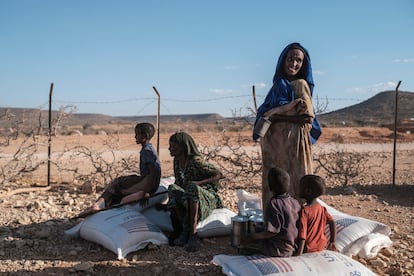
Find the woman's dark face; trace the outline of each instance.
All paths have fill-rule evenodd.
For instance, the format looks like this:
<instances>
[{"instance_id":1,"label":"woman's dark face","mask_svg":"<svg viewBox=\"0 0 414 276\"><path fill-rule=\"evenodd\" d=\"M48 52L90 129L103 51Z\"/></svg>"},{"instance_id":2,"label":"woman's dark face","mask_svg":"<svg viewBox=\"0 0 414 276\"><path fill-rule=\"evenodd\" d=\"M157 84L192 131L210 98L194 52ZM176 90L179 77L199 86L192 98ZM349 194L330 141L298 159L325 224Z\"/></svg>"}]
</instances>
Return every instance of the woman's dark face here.
<instances>
[{"instance_id":1,"label":"woman's dark face","mask_svg":"<svg viewBox=\"0 0 414 276\"><path fill-rule=\"evenodd\" d=\"M169 143L169 147L170 155L174 157L180 156L185 153L184 152L183 146L176 142L170 141Z\"/></svg>"},{"instance_id":2,"label":"woman's dark face","mask_svg":"<svg viewBox=\"0 0 414 276\"><path fill-rule=\"evenodd\" d=\"M284 73L286 77L289 80L293 80L297 78L295 77L300 71L302 67L304 60L304 54L301 50L297 49L290 49L286 55L284 62Z\"/></svg>"}]
</instances>

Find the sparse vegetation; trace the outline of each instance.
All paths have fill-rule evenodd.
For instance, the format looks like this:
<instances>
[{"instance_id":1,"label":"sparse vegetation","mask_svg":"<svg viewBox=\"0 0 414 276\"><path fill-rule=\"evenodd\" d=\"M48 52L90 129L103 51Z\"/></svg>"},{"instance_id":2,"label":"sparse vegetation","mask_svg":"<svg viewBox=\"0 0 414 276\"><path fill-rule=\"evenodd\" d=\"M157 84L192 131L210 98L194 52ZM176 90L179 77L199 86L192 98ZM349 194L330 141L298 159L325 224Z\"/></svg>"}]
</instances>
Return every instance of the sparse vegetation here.
<instances>
[{"instance_id":1,"label":"sparse vegetation","mask_svg":"<svg viewBox=\"0 0 414 276\"><path fill-rule=\"evenodd\" d=\"M183 260L189 258L180 248L165 246L137 251L123 261L114 260L113 253L100 246L91 247L91 243L81 239L62 239L62 232L72 227L74 222L68 218L77 214L92 203L95 197L85 193L95 193L94 185L104 185L119 174L137 170L137 146L131 137L133 123L112 126L104 125L114 131L114 135L95 135L73 136L62 135L61 131L69 131L63 119L57 136L53 139L52 169L56 184L45 188L31 187L36 181L35 174L45 176L46 148L47 144L42 119L37 118L32 131L24 125L25 121L9 115L1 117L15 120L14 129L3 128L0 135L1 147L0 161L1 167L15 156L14 162L21 165L22 169L9 167L16 175L3 174L0 189L2 232L5 237L0 252L3 257L1 268L7 273L34 274L45 273L63 275L71 275L77 272L72 268L82 263L89 263L94 274L136 274L137 269L153 276L160 272L183 273L191 271L208 275L219 275L221 270L210 263L214 254L236 254L236 250L230 246L228 237L216 237L202 240L202 250L191 255L191 261L186 262L186 271L182 270ZM352 214L371 218L390 225L394 230L390 237L398 250L386 256L382 253L374 259L360 261L380 275L410 275L412 254L409 249L411 228L410 223L412 208L412 150L399 150L406 169L398 173L398 181L407 184L394 188L389 185L388 171L381 166L381 160L390 160L390 153L380 155L366 151L360 152L330 148L332 144L317 143L325 151L315 156L315 162L321 161L332 173L327 180L329 193L322 200L340 210ZM223 131L215 131L216 123L168 123L168 132L162 123L161 148L165 156L167 152L169 135L179 129L191 132L208 160L217 164L227 174L220 188L224 206L236 211L237 204L235 189L245 189L250 192L260 193L260 176L261 166L260 147L251 141L251 126L243 123L222 122ZM346 135L347 128L340 131L325 130L329 133L326 142L336 141L340 147L356 139ZM391 139L368 130L365 134L359 130L353 132L366 139ZM39 158L35 163L39 165L36 170L30 171L35 167L26 166L23 156ZM163 171L166 177L171 171L171 160L163 160ZM343 194L344 189L337 184L351 186L355 192L351 195ZM319 165L317 173L326 176L328 172ZM101 124L92 123L96 129L103 128ZM385 263L387 267L378 267L375 263ZM66 184L62 178L74 180ZM127 134L116 131L122 127ZM342 164L332 168L328 166ZM157 266L162 260L163 266ZM357 180L359 185L353 185Z\"/></svg>"}]
</instances>

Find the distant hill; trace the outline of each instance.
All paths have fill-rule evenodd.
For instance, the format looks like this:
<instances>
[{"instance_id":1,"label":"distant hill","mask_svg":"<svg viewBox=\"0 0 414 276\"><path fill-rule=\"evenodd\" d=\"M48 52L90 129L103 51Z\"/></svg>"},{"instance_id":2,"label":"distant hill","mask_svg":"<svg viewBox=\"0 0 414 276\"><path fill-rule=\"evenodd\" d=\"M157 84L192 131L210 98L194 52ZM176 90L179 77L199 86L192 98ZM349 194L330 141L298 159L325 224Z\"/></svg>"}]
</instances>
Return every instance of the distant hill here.
<instances>
[{"instance_id":1,"label":"distant hill","mask_svg":"<svg viewBox=\"0 0 414 276\"><path fill-rule=\"evenodd\" d=\"M333 126L337 125L356 126L366 125L379 126L388 126L394 123L394 113L395 91L384 91L363 102L344 108L334 111L318 115L321 124L325 126ZM64 119L64 125L69 126L102 125L114 124L128 124L145 121L156 123L156 116L112 116L100 114L84 113L74 113ZM8 108L0 107L0 128L6 128L10 126L10 120L6 120L7 117L12 118L19 118L20 122L26 125L37 125L40 119L44 127L47 127L48 111L44 110L21 108ZM229 121L234 121L234 118L226 118L216 113L208 114L161 115L160 122L164 124L167 123L188 123L192 122L201 123L213 123ZM404 121L413 123L414 113L414 92L399 92L398 103L398 117L399 121ZM56 118L58 113L57 111L52 111L52 118Z\"/></svg>"},{"instance_id":2,"label":"distant hill","mask_svg":"<svg viewBox=\"0 0 414 276\"><path fill-rule=\"evenodd\" d=\"M392 124L394 123L395 105L395 91L385 91L379 93L367 100L357 104L331 112L318 115L321 124L328 125L343 125L343 124L351 126L360 125L370 125L379 126ZM398 92L398 122L406 121L404 122L411 121L414 117L414 92Z\"/></svg>"},{"instance_id":3,"label":"distant hill","mask_svg":"<svg viewBox=\"0 0 414 276\"><path fill-rule=\"evenodd\" d=\"M182 122L193 122L191 121L197 122L214 123L225 119L224 117L216 113L209 113L205 114L194 114L172 115L161 115L160 121L164 123L173 122L177 123ZM113 117L119 120L139 122L144 121L154 123L156 122L156 115L150 116L125 116Z\"/></svg>"}]
</instances>

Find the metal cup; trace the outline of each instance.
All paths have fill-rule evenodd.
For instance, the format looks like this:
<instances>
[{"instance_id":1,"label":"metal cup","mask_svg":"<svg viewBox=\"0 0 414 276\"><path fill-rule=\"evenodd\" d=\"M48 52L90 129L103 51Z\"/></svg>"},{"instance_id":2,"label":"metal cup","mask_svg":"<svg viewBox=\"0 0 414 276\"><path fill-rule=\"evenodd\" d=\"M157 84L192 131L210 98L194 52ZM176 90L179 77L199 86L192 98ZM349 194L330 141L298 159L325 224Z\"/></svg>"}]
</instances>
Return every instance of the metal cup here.
<instances>
[{"instance_id":1,"label":"metal cup","mask_svg":"<svg viewBox=\"0 0 414 276\"><path fill-rule=\"evenodd\" d=\"M270 126L271 125L271 121L266 117L261 117L257 122L254 128L254 133L258 135L260 137L264 137Z\"/></svg>"},{"instance_id":2,"label":"metal cup","mask_svg":"<svg viewBox=\"0 0 414 276\"><path fill-rule=\"evenodd\" d=\"M231 222L232 220L232 230L231 241L231 245L235 247L239 247L241 244L241 238L248 234L249 220L248 216L243 216L239 215L237 216L232 217Z\"/></svg>"}]
</instances>

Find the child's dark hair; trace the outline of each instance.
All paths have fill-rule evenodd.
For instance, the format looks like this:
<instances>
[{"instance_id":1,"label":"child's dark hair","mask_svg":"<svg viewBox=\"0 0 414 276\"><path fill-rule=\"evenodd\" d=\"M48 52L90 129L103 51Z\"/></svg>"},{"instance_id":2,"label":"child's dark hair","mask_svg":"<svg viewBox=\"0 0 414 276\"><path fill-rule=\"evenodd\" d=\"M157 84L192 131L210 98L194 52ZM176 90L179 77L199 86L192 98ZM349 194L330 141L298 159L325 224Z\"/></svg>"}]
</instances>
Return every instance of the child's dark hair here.
<instances>
[{"instance_id":1,"label":"child's dark hair","mask_svg":"<svg viewBox=\"0 0 414 276\"><path fill-rule=\"evenodd\" d=\"M275 167L277 168L271 168L268 174L268 181L270 190L275 194L280 195L285 193L289 191L290 181L290 176L285 170Z\"/></svg>"},{"instance_id":2,"label":"child's dark hair","mask_svg":"<svg viewBox=\"0 0 414 276\"><path fill-rule=\"evenodd\" d=\"M301 178L300 183L301 192L302 194L308 202L324 194L325 192L325 181L322 177L315 175L306 175Z\"/></svg>"},{"instance_id":3,"label":"child's dark hair","mask_svg":"<svg viewBox=\"0 0 414 276\"><path fill-rule=\"evenodd\" d=\"M153 125L151 123L147 123L145 122L143 123L138 123L135 128L135 131L140 133L141 134L145 135L148 140L149 140L153 137L155 133L155 129Z\"/></svg>"}]
</instances>

